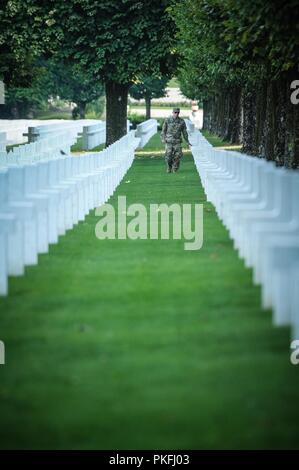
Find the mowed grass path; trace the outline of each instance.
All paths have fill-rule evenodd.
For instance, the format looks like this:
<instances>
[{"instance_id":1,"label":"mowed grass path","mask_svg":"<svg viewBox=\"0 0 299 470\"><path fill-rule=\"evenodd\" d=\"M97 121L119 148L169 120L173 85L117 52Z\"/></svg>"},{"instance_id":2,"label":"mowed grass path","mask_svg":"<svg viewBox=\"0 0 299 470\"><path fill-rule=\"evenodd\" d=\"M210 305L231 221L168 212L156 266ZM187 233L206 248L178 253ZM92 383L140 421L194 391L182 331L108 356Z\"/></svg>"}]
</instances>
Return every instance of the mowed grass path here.
<instances>
[{"instance_id":1,"label":"mowed grass path","mask_svg":"<svg viewBox=\"0 0 299 470\"><path fill-rule=\"evenodd\" d=\"M251 283L251 273L238 258L226 231L218 219L212 206L207 203L191 155L185 154L180 173L166 175L163 158L140 154L110 201L116 207L118 195L127 195L127 203L204 203L204 244L200 251L184 251L183 240L98 240L95 236L95 226L98 219L93 212L81 223L61 238L58 245L51 246L49 254L40 256L38 266L28 268L24 277L10 279L10 297L0 299L0 339L5 342L7 364L0 367L0 448L144 449L259 448L298 448L299 409L298 404L299 368L291 365L289 359L289 329L273 329L270 312L260 310L260 290ZM149 150L158 145L157 136L148 145Z\"/></svg>"}]
</instances>

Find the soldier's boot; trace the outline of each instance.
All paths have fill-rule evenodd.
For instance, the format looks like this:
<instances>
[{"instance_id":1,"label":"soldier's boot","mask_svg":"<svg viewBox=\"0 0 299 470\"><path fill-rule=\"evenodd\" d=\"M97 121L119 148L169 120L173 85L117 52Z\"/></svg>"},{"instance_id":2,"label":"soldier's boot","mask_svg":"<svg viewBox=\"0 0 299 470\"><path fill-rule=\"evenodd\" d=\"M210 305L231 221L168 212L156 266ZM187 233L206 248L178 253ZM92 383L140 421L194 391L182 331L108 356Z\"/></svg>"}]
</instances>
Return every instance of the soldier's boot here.
<instances>
[{"instance_id":1,"label":"soldier's boot","mask_svg":"<svg viewBox=\"0 0 299 470\"><path fill-rule=\"evenodd\" d=\"M176 173L178 170L180 165L180 161L178 160L179 161L175 161L172 167L172 173Z\"/></svg>"}]
</instances>

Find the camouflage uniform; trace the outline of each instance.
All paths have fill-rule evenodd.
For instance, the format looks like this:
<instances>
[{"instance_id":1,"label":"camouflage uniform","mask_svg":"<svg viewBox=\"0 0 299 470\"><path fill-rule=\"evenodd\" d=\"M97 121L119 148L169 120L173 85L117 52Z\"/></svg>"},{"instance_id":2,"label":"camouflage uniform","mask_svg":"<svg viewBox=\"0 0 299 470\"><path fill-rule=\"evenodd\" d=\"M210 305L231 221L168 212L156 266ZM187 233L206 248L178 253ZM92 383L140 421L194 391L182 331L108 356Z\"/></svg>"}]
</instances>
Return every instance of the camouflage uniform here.
<instances>
[{"instance_id":1,"label":"camouflage uniform","mask_svg":"<svg viewBox=\"0 0 299 470\"><path fill-rule=\"evenodd\" d=\"M161 136L162 142L166 144L166 149L165 158L167 165L168 172L175 172L179 169L180 161L182 157L182 141L181 134L190 146L189 142L187 130L185 122L182 118L178 117L170 117L165 120L163 124Z\"/></svg>"}]
</instances>

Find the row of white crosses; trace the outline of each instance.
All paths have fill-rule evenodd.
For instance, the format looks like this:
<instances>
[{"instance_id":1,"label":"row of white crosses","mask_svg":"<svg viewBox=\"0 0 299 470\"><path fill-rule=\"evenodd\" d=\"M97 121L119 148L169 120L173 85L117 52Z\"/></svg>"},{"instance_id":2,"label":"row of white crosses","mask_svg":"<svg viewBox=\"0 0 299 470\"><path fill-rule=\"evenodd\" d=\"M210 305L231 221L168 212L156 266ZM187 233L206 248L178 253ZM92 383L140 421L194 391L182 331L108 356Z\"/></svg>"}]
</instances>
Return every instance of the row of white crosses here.
<instances>
[{"instance_id":1,"label":"row of white crosses","mask_svg":"<svg viewBox=\"0 0 299 470\"><path fill-rule=\"evenodd\" d=\"M136 137L140 138L140 148L142 148L147 144L151 137L155 135L157 133L158 123L156 119L149 119L137 125L136 136Z\"/></svg>"},{"instance_id":2,"label":"row of white crosses","mask_svg":"<svg viewBox=\"0 0 299 470\"><path fill-rule=\"evenodd\" d=\"M101 144L105 143L106 135L106 123L103 121L98 123L89 125L87 126L83 126L82 139L82 146L84 150L89 150L94 148Z\"/></svg>"},{"instance_id":3,"label":"row of white crosses","mask_svg":"<svg viewBox=\"0 0 299 470\"><path fill-rule=\"evenodd\" d=\"M273 162L234 151L220 150L214 149L197 129L190 133L193 156L208 200L214 204L218 215L229 232L240 257L244 259L247 267L252 267L254 282L262 285L262 307L273 309L273 320L275 325L291 325L293 339L299 339L299 203L299 171L276 167Z\"/></svg>"},{"instance_id":4,"label":"row of white crosses","mask_svg":"<svg viewBox=\"0 0 299 470\"><path fill-rule=\"evenodd\" d=\"M57 243L59 235L64 235L66 231L72 229L74 225L83 220L90 210L101 205L107 201L131 165L134 157L134 151L140 140L135 138L134 130L101 152L97 152L73 156L58 154L50 157L29 162L21 161L8 162L0 168L0 295L7 295L8 289L8 276L18 276L23 275L25 266L35 265L38 261L38 254L48 252L49 244Z\"/></svg>"},{"instance_id":5,"label":"row of white crosses","mask_svg":"<svg viewBox=\"0 0 299 470\"><path fill-rule=\"evenodd\" d=\"M25 133L30 125L35 125L31 123L35 123L38 124L43 121L36 120L24 119L17 120L13 119L0 119L0 132L5 134L6 145L25 143L27 139L23 134Z\"/></svg>"},{"instance_id":6,"label":"row of white crosses","mask_svg":"<svg viewBox=\"0 0 299 470\"><path fill-rule=\"evenodd\" d=\"M29 142L37 140L35 137L38 133L38 128L40 128L43 135L43 137L48 137L54 132L66 130L66 127L76 127L80 133L84 126L100 123L103 121L95 120L75 120L77 121L59 119L53 120L20 119L0 119L0 134L5 132L6 145L25 143L29 140ZM30 135L28 140L28 134ZM1 141L1 134L0 137L0 142Z\"/></svg>"},{"instance_id":7,"label":"row of white crosses","mask_svg":"<svg viewBox=\"0 0 299 470\"><path fill-rule=\"evenodd\" d=\"M104 122L99 120L91 120L84 119L80 120L64 120L61 122L48 122L48 124L43 123L38 125L29 126L28 131L23 134L27 137L29 142L34 142L57 135L59 133L68 131L69 133L73 133L77 134L82 133L84 127L94 125L99 125L103 126Z\"/></svg>"},{"instance_id":8,"label":"row of white crosses","mask_svg":"<svg viewBox=\"0 0 299 470\"><path fill-rule=\"evenodd\" d=\"M104 143L106 139L106 121L99 121L96 123L83 126L82 137L82 146L83 150L89 150L94 148ZM127 134L130 130L131 124L129 120L127 120Z\"/></svg>"},{"instance_id":9,"label":"row of white crosses","mask_svg":"<svg viewBox=\"0 0 299 470\"><path fill-rule=\"evenodd\" d=\"M188 119L184 119L184 121L185 121L188 133L193 133L195 130L195 124Z\"/></svg>"},{"instance_id":10,"label":"row of white crosses","mask_svg":"<svg viewBox=\"0 0 299 470\"><path fill-rule=\"evenodd\" d=\"M0 157L3 156L7 155L6 154L7 137L6 132L0 131Z\"/></svg>"},{"instance_id":11,"label":"row of white crosses","mask_svg":"<svg viewBox=\"0 0 299 470\"><path fill-rule=\"evenodd\" d=\"M10 152L6 153L5 134L0 132L0 165L6 164L6 160L10 162L34 161L46 158L56 157L61 151L69 155L71 147L77 140L78 135L82 135L83 147L84 150L89 150L101 144L105 143L106 133L106 124L104 121L84 120L78 121L67 121L33 126L29 127L27 132L23 134L28 137L29 143L12 148ZM130 124L128 120L127 125L127 129L129 133Z\"/></svg>"},{"instance_id":12,"label":"row of white crosses","mask_svg":"<svg viewBox=\"0 0 299 470\"><path fill-rule=\"evenodd\" d=\"M16 164L29 163L46 159L56 158L62 154L69 154L72 146L77 140L77 130L69 130L67 131L60 131L56 134L37 141L21 145L14 147L8 152L5 151L0 154L0 167L6 166L13 163Z\"/></svg>"}]
</instances>

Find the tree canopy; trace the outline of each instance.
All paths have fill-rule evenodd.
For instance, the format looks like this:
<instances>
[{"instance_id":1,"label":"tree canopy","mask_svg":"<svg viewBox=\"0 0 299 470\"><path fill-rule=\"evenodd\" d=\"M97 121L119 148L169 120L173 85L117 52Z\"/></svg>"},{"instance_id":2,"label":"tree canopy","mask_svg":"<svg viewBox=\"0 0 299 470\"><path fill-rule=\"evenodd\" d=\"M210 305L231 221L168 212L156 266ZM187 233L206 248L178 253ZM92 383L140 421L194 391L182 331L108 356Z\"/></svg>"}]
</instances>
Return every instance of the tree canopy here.
<instances>
[{"instance_id":1,"label":"tree canopy","mask_svg":"<svg viewBox=\"0 0 299 470\"><path fill-rule=\"evenodd\" d=\"M190 98L204 100L204 127L232 141L242 140L244 152L261 155L280 164L290 165L295 167L299 164L298 115L298 107L290 106L290 84L298 74L299 36L298 31L298 0L278 0L274 2L267 0L173 0L169 8L170 13L177 25L177 46L180 57L178 76L183 93Z\"/></svg>"},{"instance_id":2,"label":"tree canopy","mask_svg":"<svg viewBox=\"0 0 299 470\"><path fill-rule=\"evenodd\" d=\"M56 50L55 55L63 60L71 61L79 66L91 76L105 83L107 102L107 136L106 143L110 144L126 133L127 105L127 96L130 85L142 75L147 74L154 76L172 73L175 57L173 46L175 30L175 25L166 9L169 4L168 0L139 1L133 0L102 0L101 2L93 0L71 0L64 2L53 0L48 3L47 19L48 29L46 33L49 35L51 44Z\"/></svg>"},{"instance_id":3,"label":"tree canopy","mask_svg":"<svg viewBox=\"0 0 299 470\"><path fill-rule=\"evenodd\" d=\"M166 11L169 2L165 0L142 1L130 0L69 0L65 3L58 0L52 0L48 2L47 21L49 28L47 32L50 36L52 45L56 43L59 49L56 53L67 59L84 66L90 73L107 81L127 84L138 78L141 72L149 72L153 75L158 74L169 65L175 27L174 23Z\"/></svg>"},{"instance_id":4,"label":"tree canopy","mask_svg":"<svg viewBox=\"0 0 299 470\"><path fill-rule=\"evenodd\" d=\"M261 0L179 0L174 0L169 8L170 13L175 20L178 28L177 37L177 45L181 58L179 75L185 94L191 98L202 98L210 93L214 93L217 86L220 88L227 85L244 84L266 77L271 80L277 77L282 73L297 67L299 40L296 12L298 1L294 0L287 2L280 0L276 2Z\"/></svg>"},{"instance_id":5,"label":"tree canopy","mask_svg":"<svg viewBox=\"0 0 299 470\"><path fill-rule=\"evenodd\" d=\"M85 109L87 104L93 102L104 94L104 84L84 72L81 67L67 63L59 62L52 59L44 62L44 67L46 72L43 76L41 83L42 87L47 90L49 95L58 95L60 99L76 103L78 108L81 119L85 117Z\"/></svg>"},{"instance_id":6,"label":"tree canopy","mask_svg":"<svg viewBox=\"0 0 299 470\"><path fill-rule=\"evenodd\" d=\"M129 90L129 93L132 98L139 100L144 98L146 105L146 118L148 119L150 118L150 114L151 100L154 98L160 98L166 96L166 86L168 82L168 77L157 78L149 76L142 78L140 82L133 84Z\"/></svg>"},{"instance_id":7,"label":"tree canopy","mask_svg":"<svg viewBox=\"0 0 299 470\"><path fill-rule=\"evenodd\" d=\"M8 0L1 6L0 19L4 29L0 33L0 47L6 51L0 64L0 73L8 85L14 76L19 85L29 85L36 58L42 55L76 67L91 81L97 80L105 84L107 99L107 143L109 144L123 135L126 131L127 105L127 97L129 86L143 75L148 74L158 77L162 74L170 76L175 66L176 55L173 45L176 25L166 10L171 0L154 0L150 2L143 0L69 0L65 2L58 0L50 0L43 2L36 0Z\"/></svg>"},{"instance_id":8,"label":"tree canopy","mask_svg":"<svg viewBox=\"0 0 299 470\"><path fill-rule=\"evenodd\" d=\"M30 87L38 71L38 67L36 67L36 60L44 50L48 39L45 35L43 40L41 36L41 31L47 29L46 20L44 13L44 9L41 3L29 0L2 0L0 8L0 78L8 85L24 87L26 86Z\"/></svg>"}]
</instances>

